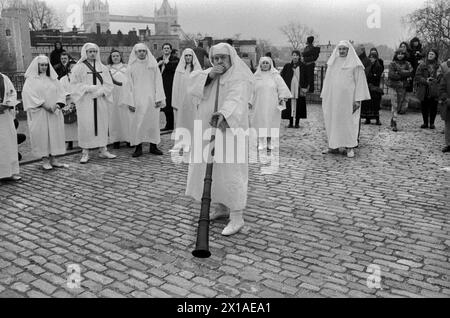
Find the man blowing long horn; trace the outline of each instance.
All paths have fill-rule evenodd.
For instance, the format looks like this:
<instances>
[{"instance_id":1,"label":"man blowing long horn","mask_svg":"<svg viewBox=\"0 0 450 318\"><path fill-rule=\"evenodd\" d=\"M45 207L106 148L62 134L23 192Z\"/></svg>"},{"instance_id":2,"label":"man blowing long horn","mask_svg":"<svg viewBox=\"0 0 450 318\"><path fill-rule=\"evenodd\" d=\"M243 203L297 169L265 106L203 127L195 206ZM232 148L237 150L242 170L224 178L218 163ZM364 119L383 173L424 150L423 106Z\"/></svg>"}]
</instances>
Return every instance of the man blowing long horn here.
<instances>
[{"instance_id":1,"label":"man blowing long horn","mask_svg":"<svg viewBox=\"0 0 450 318\"><path fill-rule=\"evenodd\" d=\"M213 67L203 71L196 71L192 73L188 86L188 92L196 107L196 126L201 125L201 135L194 134L194 142L191 161L189 169L186 194L199 202L202 198L206 167L207 163L203 157L203 149L207 149L210 140L207 136L207 132L213 125L218 128L215 143L215 158L212 181L211 200L218 205L209 219L213 220L223 217L229 217L230 221L221 234L227 236L232 235L240 231L244 225L243 212L247 203L248 179L248 138L244 144L238 142L244 132L248 131L249 126L248 117L248 102L250 101L254 77L246 64L239 58L235 49L226 43L221 43L212 47L210 51L210 59L213 63ZM214 113L217 90L219 88L218 99L218 112Z\"/></svg>"}]
</instances>

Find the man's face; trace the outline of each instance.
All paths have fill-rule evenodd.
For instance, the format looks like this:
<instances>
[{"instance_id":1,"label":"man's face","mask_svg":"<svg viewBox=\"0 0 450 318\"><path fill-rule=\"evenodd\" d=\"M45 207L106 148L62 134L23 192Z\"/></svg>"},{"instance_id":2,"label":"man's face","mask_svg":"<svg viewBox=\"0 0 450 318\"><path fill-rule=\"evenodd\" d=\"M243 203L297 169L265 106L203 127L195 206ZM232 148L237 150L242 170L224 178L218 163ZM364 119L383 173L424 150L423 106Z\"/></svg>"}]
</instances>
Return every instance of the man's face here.
<instances>
[{"instance_id":1,"label":"man's face","mask_svg":"<svg viewBox=\"0 0 450 318\"><path fill-rule=\"evenodd\" d=\"M262 60L261 66L261 70L264 71L269 71L271 67L270 62L265 60L263 62Z\"/></svg>"},{"instance_id":2,"label":"man's face","mask_svg":"<svg viewBox=\"0 0 450 318\"><path fill-rule=\"evenodd\" d=\"M67 55L62 55L61 58L61 62L64 66L65 65L69 62L69 59Z\"/></svg>"},{"instance_id":3,"label":"man's face","mask_svg":"<svg viewBox=\"0 0 450 318\"><path fill-rule=\"evenodd\" d=\"M98 51L95 49L91 49L87 50L87 56L88 60L92 61L95 60L96 60L97 55Z\"/></svg>"},{"instance_id":4,"label":"man's face","mask_svg":"<svg viewBox=\"0 0 450 318\"><path fill-rule=\"evenodd\" d=\"M147 56L147 50L143 49L139 49L139 51L138 49L136 53L138 58L138 59L143 60L145 60Z\"/></svg>"},{"instance_id":5,"label":"man's face","mask_svg":"<svg viewBox=\"0 0 450 318\"><path fill-rule=\"evenodd\" d=\"M60 50L62 47L61 43L57 42L59 43L56 43L56 49Z\"/></svg>"},{"instance_id":6,"label":"man's face","mask_svg":"<svg viewBox=\"0 0 450 318\"><path fill-rule=\"evenodd\" d=\"M229 55L223 54L217 54L213 56L213 61L214 65L219 65L224 67L225 69L225 73L230 67L231 69L231 60Z\"/></svg>"},{"instance_id":7,"label":"man's face","mask_svg":"<svg viewBox=\"0 0 450 318\"><path fill-rule=\"evenodd\" d=\"M172 50L171 49L169 45L165 45L163 48L163 54L166 55L170 55Z\"/></svg>"},{"instance_id":8,"label":"man's face","mask_svg":"<svg viewBox=\"0 0 450 318\"><path fill-rule=\"evenodd\" d=\"M350 48L343 46L341 46L338 48L339 52L339 56L342 57L347 57L349 49Z\"/></svg>"},{"instance_id":9,"label":"man's face","mask_svg":"<svg viewBox=\"0 0 450 318\"><path fill-rule=\"evenodd\" d=\"M300 57L297 53L293 53L292 56L292 60L294 63L298 63L300 61Z\"/></svg>"}]
</instances>

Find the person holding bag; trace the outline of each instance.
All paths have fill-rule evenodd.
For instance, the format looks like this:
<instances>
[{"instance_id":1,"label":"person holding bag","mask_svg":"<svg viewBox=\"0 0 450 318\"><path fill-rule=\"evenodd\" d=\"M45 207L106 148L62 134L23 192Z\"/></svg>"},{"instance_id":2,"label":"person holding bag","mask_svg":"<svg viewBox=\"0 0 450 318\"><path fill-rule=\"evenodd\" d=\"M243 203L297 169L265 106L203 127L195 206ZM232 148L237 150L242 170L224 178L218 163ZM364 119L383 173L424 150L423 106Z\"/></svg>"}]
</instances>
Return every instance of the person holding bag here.
<instances>
[{"instance_id":1,"label":"person holding bag","mask_svg":"<svg viewBox=\"0 0 450 318\"><path fill-rule=\"evenodd\" d=\"M421 102L421 106L423 121L422 129L428 128L435 129L435 125L434 124L437 113L437 109L439 93L438 71L439 67L437 50L431 49L428 53L424 62L419 64L414 80L417 88L417 97Z\"/></svg>"}]
</instances>

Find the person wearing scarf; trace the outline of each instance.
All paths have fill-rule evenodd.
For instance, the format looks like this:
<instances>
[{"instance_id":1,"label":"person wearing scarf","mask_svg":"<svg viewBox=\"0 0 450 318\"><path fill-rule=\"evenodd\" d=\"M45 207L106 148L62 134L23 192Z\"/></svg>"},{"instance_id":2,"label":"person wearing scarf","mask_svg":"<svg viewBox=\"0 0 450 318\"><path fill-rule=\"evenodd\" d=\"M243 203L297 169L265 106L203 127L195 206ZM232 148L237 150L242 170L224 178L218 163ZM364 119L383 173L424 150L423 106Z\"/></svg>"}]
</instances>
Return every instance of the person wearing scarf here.
<instances>
[{"instance_id":1,"label":"person wearing scarf","mask_svg":"<svg viewBox=\"0 0 450 318\"><path fill-rule=\"evenodd\" d=\"M58 76L46 56L41 55L35 58L28 68L25 74L26 80L22 91L23 105L27 115L32 152L35 157L42 158L44 170L51 170L54 168L66 167L57 161L56 156L62 155L66 153L65 142L64 119L62 108L65 107L66 97L63 87L57 78Z\"/></svg>"},{"instance_id":2,"label":"person wearing scarf","mask_svg":"<svg viewBox=\"0 0 450 318\"><path fill-rule=\"evenodd\" d=\"M323 101L322 104L329 149L324 153L336 153L341 148L347 148L347 156L352 159L355 155L354 150L358 145L358 137L360 124L361 102L370 99L370 94L367 83L364 67L355 50L348 40L339 42L327 63L327 70L321 97Z\"/></svg>"}]
</instances>

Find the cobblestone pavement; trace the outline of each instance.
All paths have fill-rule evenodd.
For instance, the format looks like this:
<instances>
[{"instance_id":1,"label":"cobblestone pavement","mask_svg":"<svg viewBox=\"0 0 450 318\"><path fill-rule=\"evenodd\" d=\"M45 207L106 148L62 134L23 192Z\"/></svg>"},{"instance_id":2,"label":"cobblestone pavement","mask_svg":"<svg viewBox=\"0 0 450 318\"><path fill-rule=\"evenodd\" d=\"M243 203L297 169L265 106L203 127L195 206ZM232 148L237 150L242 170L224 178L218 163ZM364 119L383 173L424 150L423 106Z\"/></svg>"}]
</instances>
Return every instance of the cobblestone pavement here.
<instances>
[{"instance_id":1,"label":"cobblestone pavement","mask_svg":"<svg viewBox=\"0 0 450 318\"><path fill-rule=\"evenodd\" d=\"M387 126L389 113L383 110L383 126L362 126L361 146L352 160L340 155L322 155L321 151L326 148L320 106L309 106L309 118L299 130L282 130L279 172L273 175L261 173L262 163L251 165L249 197L245 230L229 239L220 235L224 222L212 222L210 234L211 258L206 260L195 259L190 255L195 243L199 204L184 196L187 166L172 164L169 155L155 157L148 154L138 159L131 158L130 148L114 151L120 157L116 160L106 161L95 158L86 166L78 165L79 155L65 157L63 161L70 164L69 169L44 172L38 163L22 166L23 181L17 184L5 183L0 186L0 297L307 297L450 297L449 226L450 173L445 168L450 166L450 156L439 151L443 145L442 122L438 121L436 130L420 130L420 114L403 115L399 119L399 133L392 133ZM71 264L81 268L81 287L76 289L76 274L68 275ZM167 135L160 147L167 153L172 144ZM375 277L379 270L381 279L379 286Z\"/></svg>"}]
</instances>

